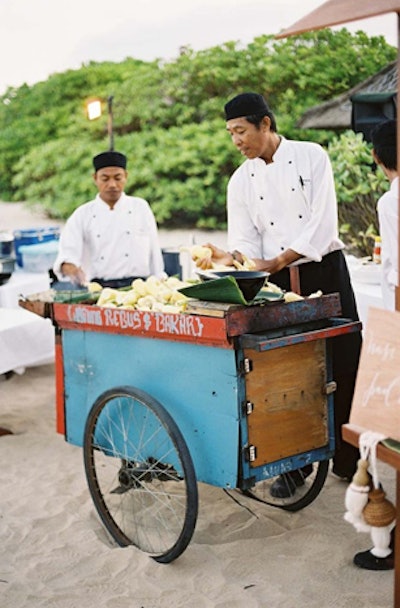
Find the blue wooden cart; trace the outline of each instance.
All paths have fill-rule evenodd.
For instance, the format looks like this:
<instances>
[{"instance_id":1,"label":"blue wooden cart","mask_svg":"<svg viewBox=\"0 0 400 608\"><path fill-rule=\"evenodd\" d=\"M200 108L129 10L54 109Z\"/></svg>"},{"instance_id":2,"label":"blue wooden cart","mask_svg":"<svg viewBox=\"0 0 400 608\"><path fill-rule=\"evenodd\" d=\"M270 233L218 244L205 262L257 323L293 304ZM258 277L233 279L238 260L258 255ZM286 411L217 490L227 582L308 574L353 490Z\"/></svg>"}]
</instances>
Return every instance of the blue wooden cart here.
<instances>
[{"instance_id":1,"label":"blue wooden cart","mask_svg":"<svg viewBox=\"0 0 400 608\"><path fill-rule=\"evenodd\" d=\"M335 387L330 358L330 338L360 330L361 324L341 318L339 296L334 294L296 302L238 306L194 302L188 312L175 314L104 308L88 304L54 303L46 306L56 328L57 427L69 443L82 446L88 486L96 508L107 530L120 545L133 544L160 562L171 562L186 549L194 532L198 510L197 481L225 488L238 489L271 505L294 511L308 505L318 494L323 486L334 447L333 394ZM278 477L293 484L289 471L297 471L296 487L283 496L275 496L271 486Z\"/></svg>"}]
</instances>

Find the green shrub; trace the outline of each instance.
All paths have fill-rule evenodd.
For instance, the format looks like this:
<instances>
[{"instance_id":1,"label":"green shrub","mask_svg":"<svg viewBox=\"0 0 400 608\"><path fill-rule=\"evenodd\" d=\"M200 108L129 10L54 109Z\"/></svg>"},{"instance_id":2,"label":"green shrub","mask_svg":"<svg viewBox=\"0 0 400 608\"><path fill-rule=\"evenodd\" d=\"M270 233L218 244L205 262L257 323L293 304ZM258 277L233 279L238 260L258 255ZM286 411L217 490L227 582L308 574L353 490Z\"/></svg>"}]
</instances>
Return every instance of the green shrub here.
<instances>
[{"instance_id":1,"label":"green shrub","mask_svg":"<svg viewBox=\"0 0 400 608\"><path fill-rule=\"evenodd\" d=\"M374 165L371 153L371 146L364 141L361 134L357 134L352 131L347 131L331 142L327 149L333 166L338 202L338 210L340 233L350 252L363 256L371 255L375 235L379 234L376 206L378 199L389 187L389 182L381 170Z\"/></svg>"}]
</instances>

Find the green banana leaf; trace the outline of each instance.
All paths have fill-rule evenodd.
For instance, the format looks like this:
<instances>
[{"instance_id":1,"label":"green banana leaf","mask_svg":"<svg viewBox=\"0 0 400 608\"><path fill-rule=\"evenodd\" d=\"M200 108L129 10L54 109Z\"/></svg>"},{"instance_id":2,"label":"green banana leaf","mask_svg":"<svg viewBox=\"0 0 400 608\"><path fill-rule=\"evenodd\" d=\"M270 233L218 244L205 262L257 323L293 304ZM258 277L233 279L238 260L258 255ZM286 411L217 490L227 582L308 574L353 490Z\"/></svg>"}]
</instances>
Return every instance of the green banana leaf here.
<instances>
[{"instance_id":1,"label":"green banana leaf","mask_svg":"<svg viewBox=\"0 0 400 608\"><path fill-rule=\"evenodd\" d=\"M53 301L59 303L75 303L75 304L83 302L93 304L97 301L100 292L94 293L88 291L76 290L77 291L70 290L72 291L56 291L53 297Z\"/></svg>"},{"instance_id":2,"label":"green banana leaf","mask_svg":"<svg viewBox=\"0 0 400 608\"><path fill-rule=\"evenodd\" d=\"M227 276L222 278L214 279L202 282L196 283L188 287L181 288L178 291L188 297L205 301L229 303L247 305L248 303L245 298L234 277L231 276Z\"/></svg>"}]
</instances>

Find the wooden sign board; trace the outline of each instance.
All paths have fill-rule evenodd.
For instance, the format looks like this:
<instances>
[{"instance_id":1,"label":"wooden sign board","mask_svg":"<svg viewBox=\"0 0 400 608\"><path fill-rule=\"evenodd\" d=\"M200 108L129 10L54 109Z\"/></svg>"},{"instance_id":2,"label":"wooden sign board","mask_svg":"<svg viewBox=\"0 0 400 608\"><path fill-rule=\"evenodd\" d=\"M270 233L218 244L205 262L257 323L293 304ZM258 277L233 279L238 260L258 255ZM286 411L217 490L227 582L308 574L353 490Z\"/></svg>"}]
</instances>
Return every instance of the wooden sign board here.
<instances>
[{"instance_id":1,"label":"wooden sign board","mask_svg":"<svg viewBox=\"0 0 400 608\"><path fill-rule=\"evenodd\" d=\"M399 441L400 437L400 312L374 308L370 308L362 348L360 361L350 417L350 423L378 433Z\"/></svg>"}]
</instances>

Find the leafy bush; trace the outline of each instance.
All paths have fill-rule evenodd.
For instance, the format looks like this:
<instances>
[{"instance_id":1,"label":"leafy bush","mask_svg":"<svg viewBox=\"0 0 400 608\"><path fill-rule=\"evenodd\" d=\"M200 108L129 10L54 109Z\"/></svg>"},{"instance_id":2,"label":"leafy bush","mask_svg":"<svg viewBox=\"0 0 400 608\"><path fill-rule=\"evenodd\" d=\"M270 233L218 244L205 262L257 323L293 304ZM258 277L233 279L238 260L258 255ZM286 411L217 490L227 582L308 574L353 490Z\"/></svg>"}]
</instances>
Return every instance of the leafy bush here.
<instances>
[{"instance_id":1,"label":"leafy bush","mask_svg":"<svg viewBox=\"0 0 400 608\"><path fill-rule=\"evenodd\" d=\"M381 170L375 166L371 153L371 146L364 141L361 134L357 134L352 131L347 131L329 145L328 152L333 166L338 202L338 211L340 231L341 236L351 252L364 256L370 256L375 235L379 234L379 230L376 209L377 200L388 188L388 181Z\"/></svg>"}]
</instances>

